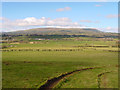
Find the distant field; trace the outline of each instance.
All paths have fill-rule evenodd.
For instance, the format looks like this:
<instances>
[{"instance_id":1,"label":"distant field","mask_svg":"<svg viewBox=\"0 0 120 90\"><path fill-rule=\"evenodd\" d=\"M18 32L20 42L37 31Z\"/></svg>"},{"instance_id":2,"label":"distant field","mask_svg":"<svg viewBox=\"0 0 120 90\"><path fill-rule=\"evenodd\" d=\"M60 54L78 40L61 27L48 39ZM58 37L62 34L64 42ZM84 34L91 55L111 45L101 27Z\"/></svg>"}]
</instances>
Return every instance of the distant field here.
<instances>
[{"instance_id":1,"label":"distant field","mask_svg":"<svg viewBox=\"0 0 120 90\"><path fill-rule=\"evenodd\" d=\"M72 48L76 46L85 45L83 46L92 45L108 45L109 46L116 45L116 42L114 41L101 41L103 40L99 41L91 41L91 38L90 41L85 40L85 41L71 40L49 40L37 41L36 44L26 43L13 43L9 44L3 43L3 45L14 45L15 47L13 48L69 48L67 47L71 48L70 47Z\"/></svg>"},{"instance_id":2,"label":"distant field","mask_svg":"<svg viewBox=\"0 0 120 90\"><path fill-rule=\"evenodd\" d=\"M69 72L83 68L94 67L101 67L92 70L80 71L69 76L63 79L58 83L55 86L55 88L114 88L118 88L118 52L110 52L107 50L116 50L119 48L115 47L110 47L117 44L116 43L115 41L93 41L63 40L44 40L42 41L38 41L38 44L22 43L17 44L13 43L9 44L4 43L3 45L13 45L13 47L9 47L4 49L4 50L8 50L17 49L15 50L24 49L33 49L33 51L24 51L26 50L20 51L3 51L3 55L2 53L3 59L3 88L38 88L46 82L46 80L56 77L63 73ZM95 46L109 46L107 47L87 47L88 45ZM54 51L54 49L67 49L64 51ZM100 74L105 72L109 72L110 73L106 73L100 77L97 76ZM42 51L42 49L51 49L51 51ZM100 87L99 87L99 83L98 79L100 79ZM35 49L40 49L40 51L36 51ZM69 52L68 49L73 49ZM87 46L85 47L78 47L80 46ZM80 49L79 51L76 49Z\"/></svg>"}]
</instances>

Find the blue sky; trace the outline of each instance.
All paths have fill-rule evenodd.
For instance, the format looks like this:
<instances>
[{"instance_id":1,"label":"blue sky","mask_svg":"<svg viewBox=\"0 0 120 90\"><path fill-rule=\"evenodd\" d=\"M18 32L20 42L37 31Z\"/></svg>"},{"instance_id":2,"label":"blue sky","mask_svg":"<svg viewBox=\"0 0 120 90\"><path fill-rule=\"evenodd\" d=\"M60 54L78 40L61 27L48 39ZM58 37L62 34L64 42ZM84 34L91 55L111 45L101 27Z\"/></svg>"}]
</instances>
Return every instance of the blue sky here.
<instances>
[{"instance_id":1,"label":"blue sky","mask_svg":"<svg viewBox=\"0 0 120 90\"><path fill-rule=\"evenodd\" d=\"M36 3L30 2L3 2L2 7L2 20L4 20L3 23L3 30L6 31L13 31L23 29L35 28L43 26L46 27L46 26L50 26L71 27L90 27L97 28L103 31L108 32L117 32L118 22L118 17L117 19L118 11L118 3L116 2L55 2L34 2Z\"/></svg>"}]
</instances>

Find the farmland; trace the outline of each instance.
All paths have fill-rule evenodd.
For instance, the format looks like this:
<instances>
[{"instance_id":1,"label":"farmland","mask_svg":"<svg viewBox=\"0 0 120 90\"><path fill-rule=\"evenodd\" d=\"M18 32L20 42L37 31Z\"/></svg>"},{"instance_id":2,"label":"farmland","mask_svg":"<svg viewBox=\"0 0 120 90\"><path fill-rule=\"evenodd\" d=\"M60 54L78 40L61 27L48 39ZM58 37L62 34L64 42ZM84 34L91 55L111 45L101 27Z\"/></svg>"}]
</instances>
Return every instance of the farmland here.
<instances>
[{"instance_id":1,"label":"farmland","mask_svg":"<svg viewBox=\"0 0 120 90\"><path fill-rule=\"evenodd\" d=\"M22 43L21 41L15 42L11 41L7 42L4 42L2 46L6 46L5 48L1 49L2 51L2 59L3 57L2 66L3 78L2 76L3 83L2 81L3 88L39 88L47 82L47 81L60 76L63 74L74 71L76 72L65 76L51 87L54 88L105 88L118 88L118 47L117 43L118 39L117 38L107 39L91 37L63 37L62 39L54 38L50 39L36 40L32 38L29 38L25 36L19 36L15 37L11 37L18 40L22 40ZM86 68L94 68L92 69L81 70Z\"/></svg>"}]
</instances>

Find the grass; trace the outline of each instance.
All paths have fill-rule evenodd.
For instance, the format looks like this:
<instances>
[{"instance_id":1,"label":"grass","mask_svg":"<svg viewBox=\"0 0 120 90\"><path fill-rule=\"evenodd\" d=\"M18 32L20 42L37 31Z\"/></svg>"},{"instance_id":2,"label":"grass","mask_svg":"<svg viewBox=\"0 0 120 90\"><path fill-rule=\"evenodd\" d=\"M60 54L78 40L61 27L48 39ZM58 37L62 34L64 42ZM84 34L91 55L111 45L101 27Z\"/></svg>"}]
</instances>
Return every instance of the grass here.
<instances>
[{"instance_id":1,"label":"grass","mask_svg":"<svg viewBox=\"0 0 120 90\"><path fill-rule=\"evenodd\" d=\"M3 43L3 45L14 45L17 47L10 47L13 48L64 48L62 47L67 48L73 48L73 46L86 45L106 45L111 46L116 44L116 42L114 41L88 41L84 40L86 41L71 40L66 40L68 41L64 40L45 40L41 41L37 41L37 44L30 44L26 43L14 44Z\"/></svg>"},{"instance_id":2,"label":"grass","mask_svg":"<svg viewBox=\"0 0 120 90\"><path fill-rule=\"evenodd\" d=\"M107 73L101 77L101 88L114 88L112 87L118 88L118 72L116 71L112 71L114 72Z\"/></svg>"},{"instance_id":3,"label":"grass","mask_svg":"<svg viewBox=\"0 0 120 90\"><path fill-rule=\"evenodd\" d=\"M111 70L116 70L115 66L118 64L118 54L117 52L113 52L103 51L103 49L97 50L89 48L81 48L84 50L78 51L15 51L3 52L2 57L3 55L3 88L35 88L37 87L47 80L53 77L55 77L61 74L62 73L69 72L78 69L87 67L102 66L107 66L111 67ZM75 87L75 88L78 87L86 88L88 87L93 88L97 88L97 84L96 79L98 74L107 69L108 70L107 68L101 68L103 69L98 69L85 71L77 73L68 78L66 82L62 86L58 85L58 86L66 88ZM74 48L71 46L88 44L103 45L110 45L111 41L107 41L106 43L102 41L95 41L97 42L89 41L88 42L82 41L84 42L77 41L71 42L73 41L63 41L61 40L56 42L56 41L51 40L49 41L40 41L40 43L38 44L25 44L19 43L21 44L16 44L16 47L11 47L7 49L11 49L30 48L36 49L37 48L43 49L48 48L53 48L51 49L58 48ZM117 84L113 85L109 83L108 83L111 87L115 88ZM117 80L116 76L112 77L117 81ZM89 80L89 82L83 82L84 80L87 81ZM110 75L107 77L109 78L112 76ZM111 44L115 44L115 41L114 43Z\"/></svg>"},{"instance_id":4,"label":"grass","mask_svg":"<svg viewBox=\"0 0 120 90\"><path fill-rule=\"evenodd\" d=\"M54 88L100 88L98 87L103 88L118 88L118 73L116 72L112 73L114 72L108 74L108 73L100 77L100 79L101 79L99 83L98 80L99 77L98 76L100 73L101 71L101 73L112 70L117 70L117 68L113 67L108 67L106 68L102 68L90 70L78 72L78 73L71 75L71 76L64 79ZM99 85L100 82L100 86ZM106 84L108 85L105 85Z\"/></svg>"}]
</instances>

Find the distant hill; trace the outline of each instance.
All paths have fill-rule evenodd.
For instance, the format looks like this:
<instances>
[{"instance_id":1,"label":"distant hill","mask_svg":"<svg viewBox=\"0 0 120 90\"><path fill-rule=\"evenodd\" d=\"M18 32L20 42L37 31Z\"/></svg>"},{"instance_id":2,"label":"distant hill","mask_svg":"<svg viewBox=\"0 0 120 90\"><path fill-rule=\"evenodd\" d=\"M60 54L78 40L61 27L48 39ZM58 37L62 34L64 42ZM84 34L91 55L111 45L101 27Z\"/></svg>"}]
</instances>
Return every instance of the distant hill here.
<instances>
[{"instance_id":1,"label":"distant hill","mask_svg":"<svg viewBox=\"0 0 120 90\"><path fill-rule=\"evenodd\" d=\"M106 33L93 28L34 28L36 29L23 30L11 32L5 32L2 34L11 35L81 35L88 36L91 37L89 36L96 37L117 37L117 34L115 33Z\"/></svg>"},{"instance_id":2,"label":"distant hill","mask_svg":"<svg viewBox=\"0 0 120 90\"><path fill-rule=\"evenodd\" d=\"M98 33L102 32L96 29L86 28L34 28L36 29L23 30L11 32L7 32L7 34L75 34L88 33Z\"/></svg>"}]
</instances>

